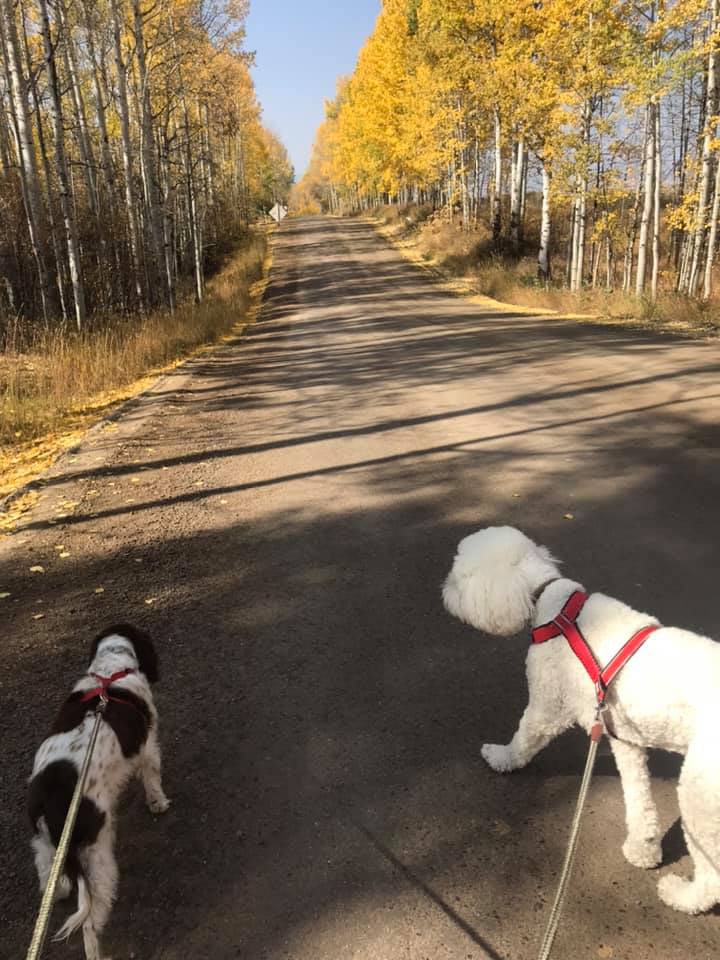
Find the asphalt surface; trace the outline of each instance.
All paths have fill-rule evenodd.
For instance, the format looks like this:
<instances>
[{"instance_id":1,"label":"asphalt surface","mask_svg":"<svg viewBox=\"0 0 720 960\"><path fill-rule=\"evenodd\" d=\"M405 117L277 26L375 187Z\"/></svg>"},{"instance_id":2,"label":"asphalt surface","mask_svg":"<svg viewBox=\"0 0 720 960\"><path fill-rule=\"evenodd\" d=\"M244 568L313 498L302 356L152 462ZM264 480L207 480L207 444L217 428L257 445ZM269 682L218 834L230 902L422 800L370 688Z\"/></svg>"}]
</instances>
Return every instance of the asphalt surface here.
<instances>
[{"instance_id":1,"label":"asphalt surface","mask_svg":"<svg viewBox=\"0 0 720 960\"><path fill-rule=\"evenodd\" d=\"M155 691L162 722L165 788L174 805L163 818L152 818L134 788L122 806L117 846L122 882L104 943L113 960L471 960L533 960L562 856L586 747L581 732L565 734L521 773L496 775L480 759L481 743L507 741L525 704L524 656L528 639L492 640L449 618L440 604L440 586L460 537L483 524L512 523L549 546L587 587L615 594L664 620L720 637L717 581L720 352L719 344L492 311L446 294L360 222L288 221L276 235L274 264L261 319L248 335L166 378L56 466L26 527L0 545L1 604L0 957L24 958L37 902L24 808L25 779L59 702L82 670L90 636L113 620L137 621L158 640L162 679ZM647 874L624 862L621 787L605 746L589 802L578 867L554 957L709 960L720 952L720 912L695 919L672 912L657 900L655 882L667 869L690 869L676 814L677 757L653 757L656 792L666 833L664 866ZM77 942L49 948L48 958L80 958Z\"/></svg>"}]
</instances>

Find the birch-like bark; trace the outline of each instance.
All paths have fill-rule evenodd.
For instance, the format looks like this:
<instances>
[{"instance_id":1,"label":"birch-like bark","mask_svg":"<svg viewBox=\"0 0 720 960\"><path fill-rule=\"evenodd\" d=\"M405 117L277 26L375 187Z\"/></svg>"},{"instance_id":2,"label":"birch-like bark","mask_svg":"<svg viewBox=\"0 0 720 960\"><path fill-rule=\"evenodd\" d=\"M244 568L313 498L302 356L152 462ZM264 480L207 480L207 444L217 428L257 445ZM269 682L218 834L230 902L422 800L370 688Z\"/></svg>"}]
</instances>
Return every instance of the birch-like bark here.
<instances>
[{"instance_id":1,"label":"birch-like bark","mask_svg":"<svg viewBox=\"0 0 720 960\"><path fill-rule=\"evenodd\" d=\"M652 255L651 288L651 298L654 302L657 298L660 256L661 198L662 170L661 125L661 117L660 102L656 100L654 114L654 185L653 208Z\"/></svg>"},{"instance_id":2,"label":"birch-like bark","mask_svg":"<svg viewBox=\"0 0 720 960\"><path fill-rule=\"evenodd\" d=\"M68 78L75 123L75 136L82 163L82 171L86 186L88 202L91 212L98 222L98 226L102 239L104 233L100 219L100 212L94 159L91 140L88 131L87 117L82 92L78 78L78 72L73 44L66 13L64 0L53 0L58 14L60 28L63 32L62 50L66 74Z\"/></svg>"},{"instance_id":3,"label":"birch-like bark","mask_svg":"<svg viewBox=\"0 0 720 960\"><path fill-rule=\"evenodd\" d=\"M50 111L53 123L55 143L55 161L58 184L59 201L63 219L69 271L73 293L75 320L78 331L85 327L85 298L76 225L69 194L69 182L65 151L61 95L56 66L54 44L51 35L47 0L38 0L41 17L41 27L49 91Z\"/></svg>"},{"instance_id":4,"label":"birch-like bark","mask_svg":"<svg viewBox=\"0 0 720 960\"><path fill-rule=\"evenodd\" d=\"M162 213L156 167L156 151L153 125L150 82L147 64L146 47L144 35L144 16L139 0L133 0L133 13L139 85L142 167L146 206L149 222L152 247L152 257L153 269L148 271L151 285L156 283L162 274L163 250ZM166 286L167 300L171 298Z\"/></svg>"},{"instance_id":5,"label":"birch-like bark","mask_svg":"<svg viewBox=\"0 0 720 960\"><path fill-rule=\"evenodd\" d=\"M692 254L687 281L686 292L692 296L696 293L699 281L701 258L706 234L708 209L711 185L713 156L712 149L715 132L713 121L717 106L717 55L716 44L720 6L720 0L710 0L709 6L711 15L710 48L708 55L707 84L701 170L695 226L692 244Z\"/></svg>"},{"instance_id":6,"label":"birch-like bark","mask_svg":"<svg viewBox=\"0 0 720 960\"><path fill-rule=\"evenodd\" d=\"M655 172L655 122L654 117L655 105L651 100L646 107L646 132L644 148L644 171L643 204L640 225L635 292L636 296L641 297L644 291L646 274L649 231L654 198L653 188Z\"/></svg>"},{"instance_id":7,"label":"birch-like bark","mask_svg":"<svg viewBox=\"0 0 720 960\"><path fill-rule=\"evenodd\" d=\"M494 247L499 248L501 240L502 227L501 206L502 174L502 122L499 108L495 108L494 113L494 177L492 207L492 231Z\"/></svg>"},{"instance_id":8,"label":"birch-like bark","mask_svg":"<svg viewBox=\"0 0 720 960\"><path fill-rule=\"evenodd\" d=\"M0 31L12 107L18 156L29 237L34 259L37 268L43 316L46 322L53 320L57 314L56 302L52 289L46 255L47 232L45 214L38 177L34 144L30 127L27 93L27 81L20 67L21 55L13 9L7 0L0 1Z\"/></svg>"},{"instance_id":9,"label":"birch-like bark","mask_svg":"<svg viewBox=\"0 0 720 960\"><path fill-rule=\"evenodd\" d=\"M551 210L550 206L551 196L551 174L546 163L541 159L543 194L542 195L542 204L540 238L540 247L538 255L538 278L544 282L549 282L551 276L550 253L551 225Z\"/></svg>"},{"instance_id":10,"label":"birch-like bark","mask_svg":"<svg viewBox=\"0 0 720 960\"><path fill-rule=\"evenodd\" d=\"M511 167L511 198L510 221L510 238L513 248L517 251L520 245L521 233L521 214L524 172L525 150L524 136L520 135L514 147L513 160Z\"/></svg>"},{"instance_id":11,"label":"birch-like bark","mask_svg":"<svg viewBox=\"0 0 720 960\"><path fill-rule=\"evenodd\" d=\"M720 212L720 162L716 162L716 169L714 187L714 193L709 234L705 258L703 293L703 299L708 301L712 293L712 274L716 248L718 227L718 216Z\"/></svg>"},{"instance_id":12,"label":"birch-like bark","mask_svg":"<svg viewBox=\"0 0 720 960\"><path fill-rule=\"evenodd\" d=\"M134 170L127 89L127 71L122 51L121 32L121 18L118 0L110 0L112 21L113 49L116 72L118 110L120 118L126 215L132 265L133 281L140 310L145 308L146 300L142 279L142 268L139 250L137 212L134 185Z\"/></svg>"},{"instance_id":13,"label":"birch-like bark","mask_svg":"<svg viewBox=\"0 0 720 960\"><path fill-rule=\"evenodd\" d=\"M572 291L578 291L582 288L584 277L586 235L588 182L587 161L586 153L590 138L591 109L589 101L584 101L582 117L582 170L580 178L579 193L576 204L575 229L573 235L571 276L570 287Z\"/></svg>"},{"instance_id":14,"label":"birch-like bark","mask_svg":"<svg viewBox=\"0 0 720 960\"><path fill-rule=\"evenodd\" d=\"M40 161L45 180L48 185L52 183L51 167L47 150L45 133L43 127L40 96L37 89L37 79L32 68L32 62L24 15L22 16L23 42L27 72L30 79L29 85L34 113L37 143L40 154ZM55 274L61 314L63 321L67 321L69 317L65 292L67 272L67 266L59 236L52 202L49 202L47 208L47 219L50 239L55 267Z\"/></svg>"},{"instance_id":15,"label":"birch-like bark","mask_svg":"<svg viewBox=\"0 0 720 960\"><path fill-rule=\"evenodd\" d=\"M576 224L578 212L578 202L577 198L572 199L570 212L570 225L567 248L565 271L565 282L566 286L570 287L572 283L572 274L574 262L576 239L577 228Z\"/></svg>"}]
</instances>

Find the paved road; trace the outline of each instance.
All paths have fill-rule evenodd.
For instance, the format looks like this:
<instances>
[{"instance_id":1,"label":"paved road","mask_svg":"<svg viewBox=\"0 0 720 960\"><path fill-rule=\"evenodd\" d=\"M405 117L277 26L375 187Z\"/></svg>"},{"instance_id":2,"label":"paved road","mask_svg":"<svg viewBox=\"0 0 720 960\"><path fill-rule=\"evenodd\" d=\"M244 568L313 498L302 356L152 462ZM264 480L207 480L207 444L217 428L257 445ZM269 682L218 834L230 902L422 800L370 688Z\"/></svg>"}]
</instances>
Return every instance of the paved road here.
<instances>
[{"instance_id":1,"label":"paved road","mask_svg":"<svg viewBox=\"0 0 720 960\"><path fill-rule=\"evenodd\" d=\"M163 724L166 788L175 805L154 822L134 792L123 806L119 842L122 885L106 940L114 960L446 960L532 960L546 915L584 756L584 737L571 732L546 750L527 770L505 778L493 773L479 760L481 743L509 738L524 701L524 637L493 641L447 617L438 592L459 538L481 524L511 522L549 545L587 586L612 592L661 617L720 637L718 593L718 345L494 312L446 295L359 222L309 220L286 223L276 236L273 273L262 318L250 334L164 380L110 429L93 432L79 452L59 464L29 525L0 547L0 589L13 594L3 602L0 956L23 957L36 898L23 809L24 784L33 751L65 691L82 669L87 638L116 618L137 621L157 636L165 672L157 693ZM557 947L556 960L607 957L625 960L710 960L720 949L720 914L692 919L669 911L655 896L655 880L672 863L689 867L677 820L674 758L653 760L666 838L665 867L647 874L628 866L619 852L623 833L619 783L609 754L600 759L576 880ZM50 949L51 958L79 958L78 944Z\"/></svg>"}]
</instances>

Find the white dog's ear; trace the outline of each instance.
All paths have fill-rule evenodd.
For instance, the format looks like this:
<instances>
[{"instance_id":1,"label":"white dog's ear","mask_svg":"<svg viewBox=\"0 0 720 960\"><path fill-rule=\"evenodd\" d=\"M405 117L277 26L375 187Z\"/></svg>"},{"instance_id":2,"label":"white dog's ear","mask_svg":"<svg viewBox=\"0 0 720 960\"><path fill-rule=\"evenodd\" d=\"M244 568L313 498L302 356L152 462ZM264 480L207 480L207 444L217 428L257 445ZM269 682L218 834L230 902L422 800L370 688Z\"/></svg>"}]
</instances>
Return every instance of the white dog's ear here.
<instances>
[{"instance_id":1,"label":"white dog's ear","mask_svg":"<svg viewBox=\"0 0 720 960\"><path fill-rule=\"evenodd\" d=\"M510 527L490 527L471 535L461 541L450 573L443 587L443 603L450 613L480 630L494 635L509 636L521 630L530 618L533 608L533 591L545 580L558 574L556 562L546 547L539 546L519 531Z\"/></svg>"}]
</instances>

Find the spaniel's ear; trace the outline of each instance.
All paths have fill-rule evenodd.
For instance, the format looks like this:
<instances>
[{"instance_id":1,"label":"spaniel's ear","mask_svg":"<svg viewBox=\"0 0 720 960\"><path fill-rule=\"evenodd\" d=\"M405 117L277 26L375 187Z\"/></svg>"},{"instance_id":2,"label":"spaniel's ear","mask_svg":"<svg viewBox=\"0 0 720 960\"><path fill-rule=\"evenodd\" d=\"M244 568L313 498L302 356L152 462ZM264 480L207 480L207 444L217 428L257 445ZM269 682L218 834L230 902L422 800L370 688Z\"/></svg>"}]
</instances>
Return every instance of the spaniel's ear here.
<instances>
[{"instance_id":1,"label":"spaniel's ear","mask_svg":"<svg viewBox=\"0 0 720 960\"><path fill-rule=\"evenodd\" d=\"M156 683L159 678L157 655L150 636L143 630L128 624L118 624L103 630L94 640L91 648L90 663L96 657L98 647L102 640L110 636L119 636L129 640L134 649L138 664L139 671L144 674L150 683Z\"/></svg>"}]
</instances>

